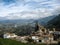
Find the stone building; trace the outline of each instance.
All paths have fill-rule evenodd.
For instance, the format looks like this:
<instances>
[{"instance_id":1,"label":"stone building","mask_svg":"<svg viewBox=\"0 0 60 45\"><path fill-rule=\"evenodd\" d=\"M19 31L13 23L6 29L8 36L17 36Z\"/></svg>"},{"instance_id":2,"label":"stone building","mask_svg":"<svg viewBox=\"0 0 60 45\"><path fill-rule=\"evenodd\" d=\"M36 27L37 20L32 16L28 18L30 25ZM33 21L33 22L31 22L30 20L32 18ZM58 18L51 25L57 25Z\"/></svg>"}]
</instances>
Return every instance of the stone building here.
<instances>
[{"instance_id":1,"label":"stone building","mask_svg":"<svg viewBox=\"0 0 60 45\"><path fill-rule=\"evenodd\" d=\"M18 36L14 33L5 33L3 36L3 38L16 38Z\"/></svg>"},{"instance_id":2,"label":"stone building","mask_svg":"<svg viewBox=\"0 0 60 45\"><path fill-rule=\"evenodd\" d=\"M34 42L47 43L56 43L58 42L54 40L54 35L53 34L55 31L54 27L52 31L50 30L48 30L42 26L37 23L35 30L37 30L33 33L32 34L31 36L34 41Z\"/></svg>"}]
</instances>

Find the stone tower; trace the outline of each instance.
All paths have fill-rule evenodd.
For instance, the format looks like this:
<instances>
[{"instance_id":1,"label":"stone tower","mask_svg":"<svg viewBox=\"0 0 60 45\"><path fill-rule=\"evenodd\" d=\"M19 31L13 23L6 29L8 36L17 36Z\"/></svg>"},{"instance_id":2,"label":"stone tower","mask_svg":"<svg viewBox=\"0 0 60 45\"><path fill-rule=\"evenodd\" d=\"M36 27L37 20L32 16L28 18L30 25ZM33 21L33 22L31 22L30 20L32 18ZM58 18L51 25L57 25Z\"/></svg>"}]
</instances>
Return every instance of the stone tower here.
<instances>
[{"instance_id":1,"label":"stone tower","mask_svg":"<svg viewBox=\"0 0 60 45\"><path fill-rule=\"evenodd\" d=\"M53 29L54 33L56 31L54 27Z\"/></svg>"},{"instance_id":2,"label":"stone tower","mask_svg":"<svg viewBox=\"0 0 60 45\"><path fill-rule=\"evenodd\" d=\"M36 21L35 26L35 32L39 30L39 26L38 21Z\"/></svg>"}]
</instances>

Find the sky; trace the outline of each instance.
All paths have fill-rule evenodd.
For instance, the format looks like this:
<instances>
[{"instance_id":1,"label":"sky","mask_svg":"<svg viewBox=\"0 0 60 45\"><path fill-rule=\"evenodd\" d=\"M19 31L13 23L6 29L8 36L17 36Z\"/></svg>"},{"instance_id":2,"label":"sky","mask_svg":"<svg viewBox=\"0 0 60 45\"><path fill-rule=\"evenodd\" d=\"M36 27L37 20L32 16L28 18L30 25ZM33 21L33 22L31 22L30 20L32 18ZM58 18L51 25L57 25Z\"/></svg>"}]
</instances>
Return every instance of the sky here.
<instances>
[{"instance_id":1,"label":"sky","mask_svg":"<svg viewBox=\"0 0 60 45\"><path fill-rule=\"evenodd\" d=\"M60 13L60 0L0 0L0 18L13 20L14 19L35 19L44 18L49 16L56 15Z\"/></svg>"}]
</instances>

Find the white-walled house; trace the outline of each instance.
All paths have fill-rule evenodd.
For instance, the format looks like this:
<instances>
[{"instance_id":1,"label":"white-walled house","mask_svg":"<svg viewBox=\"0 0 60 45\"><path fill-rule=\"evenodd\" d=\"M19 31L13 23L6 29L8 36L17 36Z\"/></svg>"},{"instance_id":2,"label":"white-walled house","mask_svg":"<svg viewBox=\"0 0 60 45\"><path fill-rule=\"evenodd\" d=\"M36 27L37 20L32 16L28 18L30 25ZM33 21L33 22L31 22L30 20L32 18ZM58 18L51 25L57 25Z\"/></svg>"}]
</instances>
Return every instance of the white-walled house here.
<instances>
[{"instance_id":1,"label":"white-walled house","mask_svg":"<svg viewBox=\"0 0 60 45\"><path fill-rule=\"evenodd\" d=\"M39 42L39 37L37 36L33 36L31 37L35 42Z\"/></svg>"},{"instance_id":2,"label":"white-walled house","mask_svg":"<svg viewBox=\"0 0 60 45\"><path fill-rule=\"evenodd\" d=\"M18 36L14 33L6 33L2 36L5 38L14 38Z\"/></svg>"}]
</instances>

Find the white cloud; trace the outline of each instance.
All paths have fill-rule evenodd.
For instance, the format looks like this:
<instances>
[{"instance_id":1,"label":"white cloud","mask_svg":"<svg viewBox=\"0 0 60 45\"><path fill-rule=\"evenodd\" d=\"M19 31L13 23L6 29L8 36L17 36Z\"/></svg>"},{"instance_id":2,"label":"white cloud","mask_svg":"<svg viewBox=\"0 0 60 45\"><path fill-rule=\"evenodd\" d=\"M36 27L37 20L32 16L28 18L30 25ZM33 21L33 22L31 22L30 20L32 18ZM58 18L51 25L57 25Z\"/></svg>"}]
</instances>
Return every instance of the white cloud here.
<instances>
[{"instance_id":1,"label":"white cloud","mask_svg":"<svg viewBox=\"0 0 60 45\"><path fill-rule=\"evenodd\" d=\"M35 7L34 3L29 2L32 1L32 0L23 0L25 1L19 0L14 0L17 2L13 3L12 3L8 5L3 5L5 4L0 1L1 2L0 5L0 17L6 17L8 19L34 19L43 18L48 16L55 15L57 13L57 15L59 11L56 12L57 8L58 8L59 8L60 4L56 2L58 2L58 0L49 0L51 1L45 0L33 0L36 4L36 5ZM56 13L54 13L55 11ZM20 1L21 1L21 2L20 3ZM30 4L29 5L29 3L30 3ZM33 5L30 5L31 4ZM60 9L58 9L58 10L59 10Z\"/></svg>"}]
</instances>

